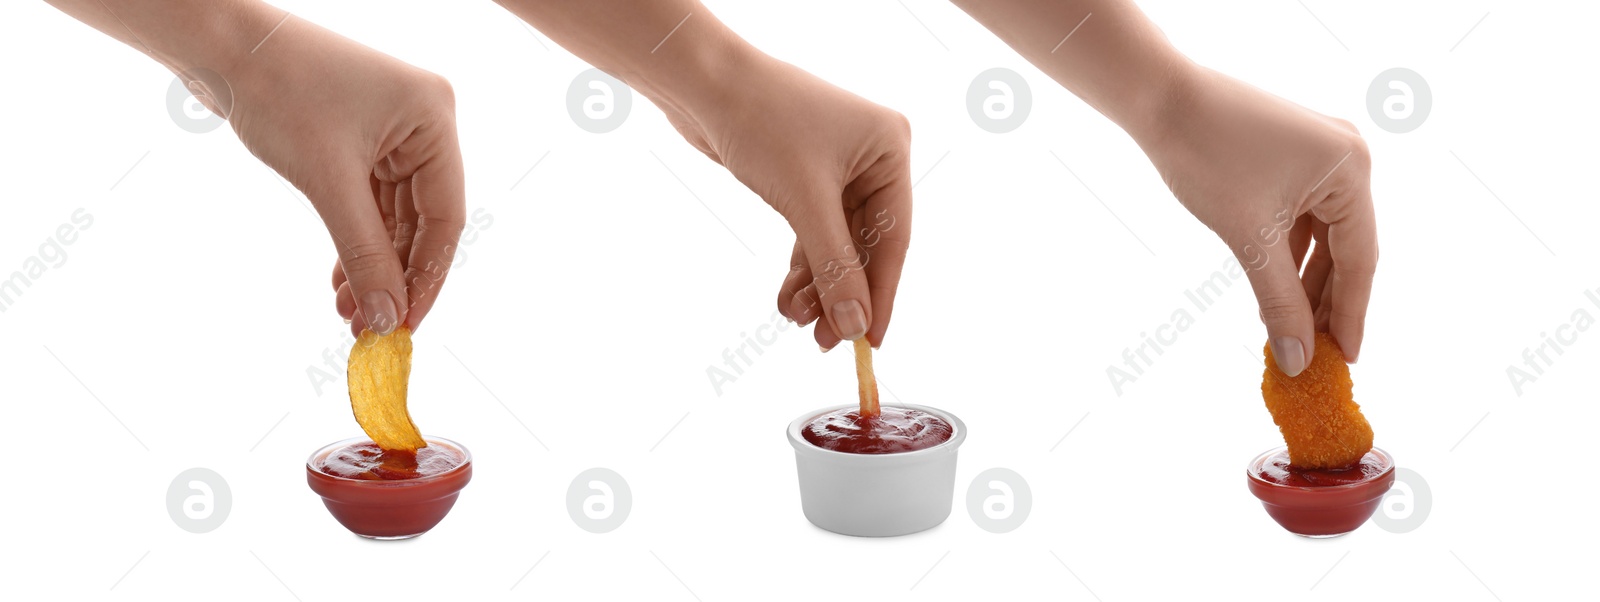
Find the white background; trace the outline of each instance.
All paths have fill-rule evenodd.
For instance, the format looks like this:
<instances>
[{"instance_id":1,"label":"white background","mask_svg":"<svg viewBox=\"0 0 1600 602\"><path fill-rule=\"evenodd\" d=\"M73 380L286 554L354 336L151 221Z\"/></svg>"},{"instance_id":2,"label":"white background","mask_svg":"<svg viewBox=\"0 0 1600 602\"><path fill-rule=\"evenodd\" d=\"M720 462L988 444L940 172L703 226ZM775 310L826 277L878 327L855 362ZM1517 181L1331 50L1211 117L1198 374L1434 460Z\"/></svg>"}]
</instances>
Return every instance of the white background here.
<instances>
[{"instance_id":1,"label":"white background","mask_svg":"<svg viewBox=\"0 0 1600 602\"><path fill-rule=\"evenodd\" d=\"M1383 252L1356 392L1382 447L1429 483L1432 512L1416 531L1394 534L1372 524L1334 541L1305 541L1275 526L1245 489L1244 463L1281 440L1259 398L1261 327L1243 280L1202 313L1183 296L1223 266L1228 250L1174 201L1133 142L955 8L942 2L873 0L799 3L710 2L714 12L763 49L908 116L915 127L916 231L892 331L876 360L888 400L947 408L969 424L951 519L931 532L882 541L823 533L802 518L784 425L804 411L855 399L850 353L819 354L807 331L788 330L718 396L705 371L771 319L793 237L777 214L684 142L642 96L620 130L594 135L575 126L564 106L567 85L587 66L488 2L282 2L297 15L452 79L457 91L470 209L487 215L417 342L410 408L422 431L457 439L475 452L476 478L438 529L404 544L361 541L336 524L304 483L304 456L323 444L357 434L341 376L318 392L306 374L347 341L327 283L334 248L307 204L246 152L226 127L201 135L178 128L164 106L172 75L150 60L38 2L8 2L0 12L5 217L0 220L0 279L21 268L79 207L94 221L0 317L5 464L0 589L6 598L352 600L375 596L523 599L1176 599L1212 592L1233 599L1543 600L1581 597L1596 560L1592 468L1600 331L1584 332L1519 396L1505 371L1580 309L1600 316L1583 291L1597 289L1593 8L1578 2L1144 2L1147 12L1194 59L1318 110L1357 122L1371 144ZM571 478L595 465L619 471L633 488L633 513L617 531L597 536L577 528L563 506ZM975 526L962 500L974 475L997 465L1023 474L1033 491L1033 513L1017 531L994 535ZM1366 89L1378 72L1401 65L1427 77L1435 103L1424 126L1406 135L1380 131L1365 110ZM1032 87L1033 113L1018 131L994 135L973 125L964 98L974 75L995 66L1019 71ZM166 489L178 472L198 465L223 474L234 495L230 518L213 533L189 534L167 517ZM1196 322L1119 396L1104 372L1182 306Z\"/></svg>"}]
</instances>

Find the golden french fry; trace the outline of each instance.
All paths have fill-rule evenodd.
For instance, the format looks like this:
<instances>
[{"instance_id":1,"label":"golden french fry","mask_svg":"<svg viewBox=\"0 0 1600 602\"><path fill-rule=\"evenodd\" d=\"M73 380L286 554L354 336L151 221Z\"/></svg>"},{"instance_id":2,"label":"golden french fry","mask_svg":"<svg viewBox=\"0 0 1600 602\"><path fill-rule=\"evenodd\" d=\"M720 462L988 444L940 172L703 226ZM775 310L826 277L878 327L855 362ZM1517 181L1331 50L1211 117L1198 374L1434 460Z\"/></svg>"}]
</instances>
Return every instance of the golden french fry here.
<instances>
[{"instance_id":1,"label":"golden french fry","mask_svg":"<svg viewBox=\"0 0 1600 602\"><path fill-rule=\"evenodd\" d=\"M872 349L866 337L862 336L854 342L860 402L859 414L863 417L875 417L880 415L878 395L872 363Z\"/></svg>"},{"instance_id":2,"label":"golden french fry","mask_svg":"<svg viewBox=\"0 0 1600 602\"><path fill-rule=\"evenodd\" d=\"M380 336L370 330L363 331L350 352L348 366L348 385L352 408L357 421L368 436L383 449L414 451L427 445L409 416L407 408L407 391L411 365L412 343L409 330L402 325L389 335Z\"/></svg>"}]
</instances>

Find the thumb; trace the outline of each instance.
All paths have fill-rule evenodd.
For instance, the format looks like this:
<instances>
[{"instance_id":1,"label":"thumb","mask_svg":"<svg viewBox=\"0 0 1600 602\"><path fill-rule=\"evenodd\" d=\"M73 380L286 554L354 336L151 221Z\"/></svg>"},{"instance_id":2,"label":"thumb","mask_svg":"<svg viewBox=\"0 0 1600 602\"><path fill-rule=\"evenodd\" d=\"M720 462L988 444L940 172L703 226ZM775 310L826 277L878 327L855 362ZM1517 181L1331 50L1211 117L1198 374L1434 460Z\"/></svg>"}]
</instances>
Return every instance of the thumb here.
<instances>
[{"instance_id":1,"label":"thumb","mask_svg":"<svg viewBox=\"0 0 1600 602\"><path fill-rule=\"evenodd\" d=\"M328 197L311 199L325 223L334 242L356 309L353 319L355 330L369 329L381 335L391 333L406 317L405 293L402 266L372 193L370 182L352 181L345 185L332 187Z\"/></svg>"},{"instance_id":2,"label":"thumb","mask_svg":"<svg viewBox=\"0 0 1600 602\"><path fill-rule=\"evenodd\" d=\"M825 316L827 325L840 340L855 340L865 335L871 323L871 301L865 267L871 259L865 249L855 243L849 233L849 226L837 200L840 195L836 192L830 195L813 195L813 198L831 199L824 202L805 203L806 210L789 219L803 250L812 275L812 282L801 290L796 301L810 307L818 307Z\"/></svg>"},{"instance_id":3,"label":"thumb","mask_svg":"<svg viewBox=\"0 0 1600 602\"><path fill-rule=\"evenodd\" d=\"M1310 364L1314 351L1313 315L1289 245L1280 235L1276 244L1267 246L1254 241L1244 246L1239 254L1239 259L1246 269L1249 280L1258 301L1259 315L1267 330L1269 344L1276 364L1289 377L1297 376Z\"/></svg>"}]
</instances>

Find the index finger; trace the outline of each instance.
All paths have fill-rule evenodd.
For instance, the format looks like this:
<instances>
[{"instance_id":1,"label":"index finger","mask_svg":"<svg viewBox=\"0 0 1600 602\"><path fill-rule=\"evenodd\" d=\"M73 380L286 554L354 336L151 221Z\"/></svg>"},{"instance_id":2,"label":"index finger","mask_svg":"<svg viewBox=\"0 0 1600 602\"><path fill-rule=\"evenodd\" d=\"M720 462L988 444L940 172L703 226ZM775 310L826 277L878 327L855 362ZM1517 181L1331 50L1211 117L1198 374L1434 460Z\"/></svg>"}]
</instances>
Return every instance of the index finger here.
<instances>
[{"instance_id":1,"label":"index finger","mask_svg":"<svg viewBox=\"0 0 1600 602\"><path fill-rule=\"evenodd\" d=\"M1342 219L1328 224L1328 241L1333 263L1333 269L1329 284L1331 288L1329 318L1329 331L1335 337L1349 362L1356 362L1364 336L1364 327L1379 251L1373 205L1369 191L1364 187L1349 200L1351 204L1343 213Z\"/></svg>"},{"instance_id":2,"label":"index finger","mask_svg":"<svg viewBox=\"0 0 1600 602\"><path fill-rule=\"evenodd\" d=\"M908 162L902 162L892 180L870 195L862 209L856 212L852 220L852 236L870 258L865 268L869 287L873 321L866 336L874 348L881 345L892 317L894 305L909 245L912 221L912 195Z\"/></svg>"},{"instance_id":3,"label":"index finger","mask_svg":"<svg viewBox=\"0 0 1600 602\"><path fill-rule=\"evenodd\" d=\"M465 222L464 172L454 124L443 127L436 144L436 152L413 173L409 181L410 203L396 202L397 210L402 222L414 225L404 277L409 306L406 325L415 332L436 301L450 269Z\"/></svg>"}]
</instances>

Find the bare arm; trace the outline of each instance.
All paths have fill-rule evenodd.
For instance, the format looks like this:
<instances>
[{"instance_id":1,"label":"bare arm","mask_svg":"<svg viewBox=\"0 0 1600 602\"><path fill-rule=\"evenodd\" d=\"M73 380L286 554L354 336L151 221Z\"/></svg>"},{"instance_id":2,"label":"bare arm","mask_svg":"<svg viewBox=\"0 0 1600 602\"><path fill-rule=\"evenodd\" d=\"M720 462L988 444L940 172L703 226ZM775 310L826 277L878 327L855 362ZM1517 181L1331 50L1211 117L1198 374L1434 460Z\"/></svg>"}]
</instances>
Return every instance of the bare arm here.
<instances>
[{"instance_id":1,"label":"bare arm","mask_svg":"<svg viewBox=\"0 0 1600 602\"><path fill-rule=\"evenodd\" d=\"M1126 130L1149 156L1180 203L1220 236L1247 270L1275 358L1288 375L1297 375L1312 359L1314 331L1327 329L1338 341L1348 362L1357 359L1379 250L1369 182L1371 163L1366 145L1351 123L1316 113L1187 60L1130 0L953 0L958 5L1048 75ZM1306 251L1314 238L1318 243L1308 256Z\"/></svg>"},{"instance_id":2,"label":"bare arm","mask_svg":"<svg viewBox=\"0 0 1600 602\"><path fill-rule=\"evenodd\" d=\"M596 67L615 76L653 101L692 145L723 166L786 218L798 237L778 296L777 309L801 325L822 318L813 335L825 351L842 340L866 337L876 346L882 342L892 310L911 228L908 125L899 114L869 102L760 52L727 28L699 2L691 0L595 0L576 2L540 0L498 0L500 4Z\"/></svg>"},{"instance_id":3,"label":"bare arm","mask_svg":"<svg viewBox=\"0 0 1600 602\"><path fill-rule=\"evenodd\" d=\"M150 56L179 75L211 111L227 119L244 146L306 195L325 223L340 259L334 275L336 309L357 333L364 328L385 334L401 325L416 329L435 301L445 279L464 220L464 176L456 138L452 92L444 80L290 15L287 11L253 0L50 0L56 8ZM255 326L260 317L239 315L235 329ZM271 294L272 278L263 276L260 294Z\"/></svg>"},{"instance_id":4,"label":"bare arm","mask_svg":"<svg viewBox=\"0 0 1600 602\"><path fill-rule=\"evenodd\" d=\"M285 12L260 3L237 0L144 0L136 2L125 0L47 0L49 4L78 20L142 52L176 72L202 67L219 72L231 70L256 42L267 35Z\"/></svg>"},{"instance_id":5,"label":"bare arm","mask_svg":"<svg viewBox=\"0 0 1600 602\"><path fill-rule=\"evenodd\" d=\"M1182 80L1192 68L1187 58L1170 45L1162 32L1129 0L953 0L955 4L984 25L1035 66L1137 138L1160 126L1160 116L1180 92Z\"/></svg>"}]
</instances>

